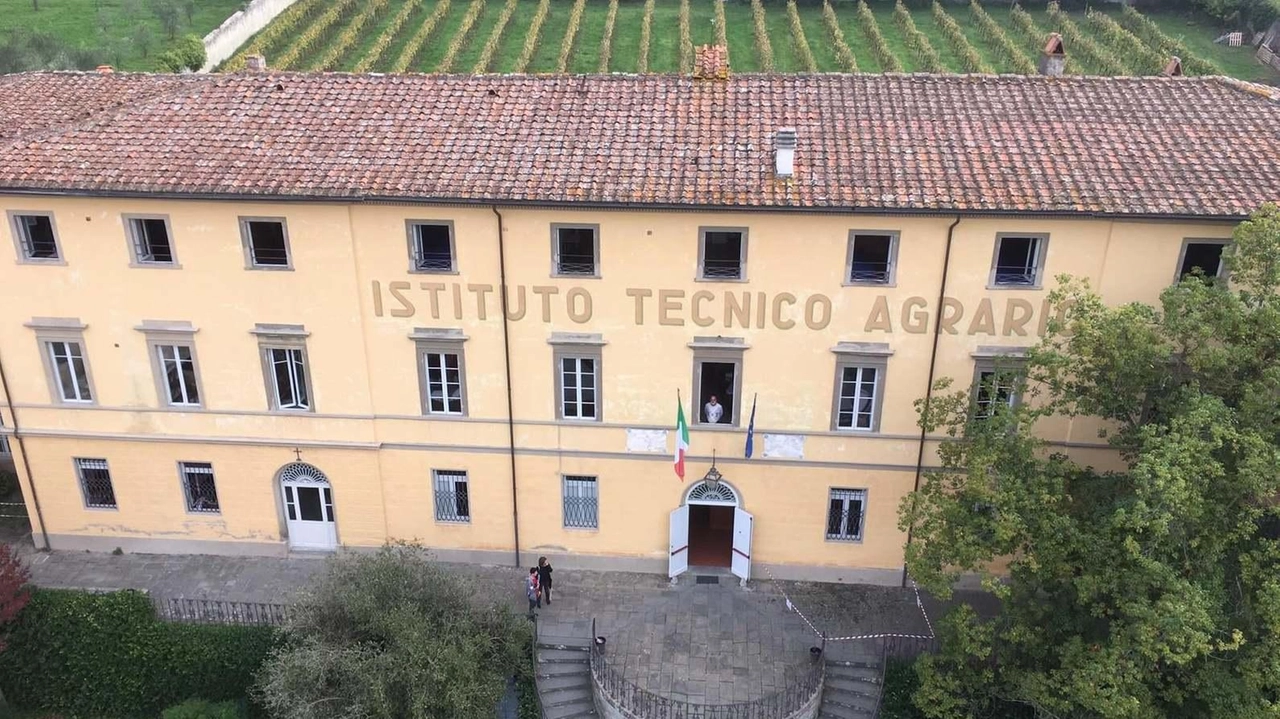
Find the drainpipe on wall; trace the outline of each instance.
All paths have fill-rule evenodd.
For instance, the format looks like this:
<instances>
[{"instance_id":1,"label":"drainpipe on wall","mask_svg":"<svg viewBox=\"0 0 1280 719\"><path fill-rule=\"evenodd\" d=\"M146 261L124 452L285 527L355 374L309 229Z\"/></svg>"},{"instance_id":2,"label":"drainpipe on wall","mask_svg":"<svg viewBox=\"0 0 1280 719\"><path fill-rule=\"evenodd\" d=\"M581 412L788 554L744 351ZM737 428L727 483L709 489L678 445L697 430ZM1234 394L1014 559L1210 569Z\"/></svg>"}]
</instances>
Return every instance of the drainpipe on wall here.
<instances>
[{"instance_id":1,"label":"drainpipe on wall","mask_svg":"<svg viewBox=\"0 0 1280 719\"><path fill-rule=\"evenodd\" d=\"M961 220L961 216L957 215L948 229L937 308L937 315L935 319L931 353L924 401L926 408L931 401L936 367L937 354L941 330L941 322L947 286L949 267L953 242L954 230ZM920 433L912 499L914 505L921 481L927 429L922 425ZM907 548L911 545L913 538L913 526L909 526L906 544ZM904 561L902 586L906 588L908 581L908 571Z\"/></svg>"},{"instance_id":2,"label":"drainpipe on wall","mask_svg":"<svg viewBox=\"0 0 1280 719\"><path fill-rule=\"evenodd\" d=\"M37 492L34 479L14 405L3 363L0 360L0 386L3 390L12 421L13 435L19 450L30 489L32 503L35 508L43 545L40 549L50 550L50 543Z\"/></svg>"},{"instance_id":3,"label":"drainpipe on wall","mask_svg":"<svg viewBox=\"0 0 1280 719\"><path fill-rule=\"evenodd\" d=\"M506 396L508 413L509 453L511 476L513 523L515 553L515 567L522 567L520 552L519 521L515 444L511 362L510 349L508 304L505 265L505 244L503 224L503 218L496 205L490 207L497 218L498 244L500 268L500 283L499 292L501 304L504 351L504 365L506 377Z\"/></svg>"}]
</instances>

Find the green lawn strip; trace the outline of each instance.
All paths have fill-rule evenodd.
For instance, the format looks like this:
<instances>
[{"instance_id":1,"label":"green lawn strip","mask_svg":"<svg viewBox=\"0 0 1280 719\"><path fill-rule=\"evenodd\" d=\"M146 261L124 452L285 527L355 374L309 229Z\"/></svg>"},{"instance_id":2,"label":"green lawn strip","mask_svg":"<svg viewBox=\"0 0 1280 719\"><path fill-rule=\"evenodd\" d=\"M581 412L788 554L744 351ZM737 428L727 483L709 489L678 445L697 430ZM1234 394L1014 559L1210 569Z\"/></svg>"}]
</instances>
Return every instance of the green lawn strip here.
<instances>
[{"instance_id":1,"label":"green lawn strip","mask_svg":"<svg viewBox=\"0 0 1280 719\"><path fill-rule=\"evenodd\" d=\"M860 72L874 73L883 71L861 27L858 17L856 4L845 2L832 3L839 20L840 25L847 43L857 61Z\"/></svg>"},{"instance_id":2,"label":"green lawn strip","mask_svg":"<svg viewBox=\"0 0 1280 719\"><path fill-rule=\"evenodd\" d=\"M1047 41L1049 29L1047 13L1040 9L1027 11L1035 24L1035 35L1027 35L1012 18L1013 12L1007 7L984 4L987 13L1006 30L1006 32L1017 45L1024 50L1033 63L1038 63L1042 49ZM1079 74L1079 63L1071 59L1069 47L1066 74Z\"/></svg>"},{"instance_id":3,"label":"green lawn strip","mask_svg":"<svg viewBox=\"0 0 1280 719\"><path fill-rule=\"evenodd\" d=\"M371 15L362 18L368 7L369 0L361 0L361 5L359 10L334 26L329 38L301 58L299 64L301 69L320 71L340 69L348 58L352 57L356 47L361 41L377 35L369 35L369 26L374 21L388 18L390 14L385 6ZM344 36L359 24L356 30L359 34L356 41L345 48L338 47L344 40ZM328 62L321 63L335 52L339 53L335 58Z\"/></svg>"},{"instance_id":4,"label":"green lawn strip","mask_svg":"<svg viewBox=\"0 0 1280 719\"><path fill-rule=\"evenodd\" d=\"M899 28L893 18L893 6L888 4L877 4L871 7L881 33L885 38L887 44L903 67L903 72L917 72L922 70L916 60L914 54L905 41Z\"/></svg>"},{"instance_id":5,"label":"green lawn strip","mask_svg":"<svg viewBox=\"0 0 1280 719\"><path fill-rule=\"evenodd\" d=\"M348 54L340 67L344 71L352 71L355 67L370 51L373 45L405 5L406 0L391 0L388 5L375 20L369 23L356 44ZM413 24L416 14L422 10L420 5L418 10L411 12L404 25Z\"/></svg>"},{"instance_id":6,"label":"green lawn strip","mask_svg":"<svg viewBox=\"0 0 1280 719\"><path fill-rule=\"evenodd\" d=\"M967 7L963 8L948 6L947 10L956 21L978 53L995 73L1018 73L1017 69L1001 57L996 44L986 40L971 8ZM1033 65L1038 61L1038 56L1033 56L1027 43L1021 42L1016 32L1008 26L1007 18L996 18L989 7L984 4L983 9L1001 24L1002 29L1023 55L1030 59Z\"/></svg>"},{"instance_id":7,"label":"green lawn strip","mask_svg":"<svg viewBox=\"0 0 1280 719\"><path fill-rule=\"evenodd\" d=\"M495 22L505 4L504 0L487 0L484 8L474 22L462 48L458 53L450 71L454 73L470 73L478 60Z\"/></svg>"},{"instance_id":8,"label":"green lawn strip","mask_svg":"<svg viewBox=\"0 0 1280 719\"><path fill-rule=\"evenodd\" d=\"M649 56L649 71L655 73L674 73L679 71L679 2L664 2L655 6L652 24L651 46Z\"/></svg>"},{"instance_id":9,"label":"green lawn strip","mask_svg":"<svg viewBox=\"0 0 1280 719\"><path fill-rule=\"evenodd\" d=\"M795 46L785 5L780 3L770 3L765 5L767 26L769 30L769 37L775 61L776 72L783 73L801 72L805 70L803 63L798 56Z\"/></svg>"},{"instance_id":10,"label":"green lawn strip","mask_svg":"<svg viewBox=\"0 0 1280 719\"><path fill-rule=\"evenodd\" d=\"M541 29L539 44L527 69L530 73L551 73L555 72L563 40L568 26L568 22L573 6L573 0L552 0L549 12Z\"/></svg>"},{"instance_id":11,"label":"green lawn strip","mask_svg":"<svg viewBox=\"0 0 1280 719\"><path fill-rule=\"evenodd\" d=\"M1157 24L1165 34L1180 41L1192 52L1218 65L1227 75L1252 81L1274 82L1280 75L1254 59L1255 50L1247 43L1236 49L1224 44L1217 44L1212 41L1219 35L1210 21L1176 12L1165 11L1161 12L1143 10L1143 14Z\"/></svg>"},{"instance_id":12,"label":"green lawn strip","mask_svg":"<svg viewBox=\"0 0 1280 719\"><path fill-rule=\"evenodd\" d=\"M930 8L922 10L917 8L910 13L919 31L924 35L942 60L948 71L956 73L965 72L964 65L953 45L943 33ZM947 11L951 13L952 9L961 10L962 8L947 7Z\"/></svg>"},{"instance_id":13,"label":"green lawn strip","mask_svg":"<svg viewBox=\"0 0 1280 719\"><path fill-rule=\"evenodd\" d=\"M752 16L749 4L737 2L726 2L724 7L726 16L726 34L728 42L731 72L758 72L762 69L756 52Z\"/></svg>"},{"instance_id":14,"label":"green lawn strip","mask_svg":"<svg viewBox=\"0 0 1280 719\"><path fill-rule=\"evenodd\" d=\"M620 0L615 24L610 62L610 71L634 73L637 69L642 20L644 13L644 3L640 0Z\"/></svg>"},{"instance_id":15,"label":"green lawn strip","mask_svg":"<svg viewBox=\"0 0 1280 719\"><path fill-rule=\"evenodd\" d=\"M507 73L514 72L514 68L522 49L537 6L537 0L520 0L520 5L509 20L498 45L488 71L492 73Z\"/></svg>"},{"instance_id":16,"label":"green lawn strip","mask_svg":"<svg viewBox=\"0 0 1280 719\"><path fill-rule=\"evenodd\" d=\"M436 7L438 0L424 0L420 7L409 17L387 48L372 70L378 72L389 72L392 66L401 55L406 45L420 26L429 17Z\"/></svg>"},{"instance_id":17,"label":"green lawn strip","mask_svg":"<svg viewBox=\"0 0 1280 719\"><path fill-rule=\"evenodd\" d=\"M823 22L821 6L805 4L798 7L799 12L807 40L820 72L843 72L844 70L835 54L835 48L828 32Z\"/></svg>"},{"instance_id":18,"label":"green lawn strip","mask_svg":"<svg viewBox=\"0 0 1280 719\"><path fill-rule=\"evenodd\" d=\"M103 51L103 59L116 64L120 70L154 70L154 55L164 50L169 40L158 19L146 3L138 3L141 10L136 17L124 13L122 3L97 0L42 0L40 11L34 10L32 0L0 0L0 15L3 19L0 33L15 27L50 34L72 47L101 48L103 36L113 43L118 53L118 59ZM190 22L182 15L179 35L190 33L203 36L217 27L242 5L241 0L202 0L195 4ZM139 24L150 29L151 45L146 58L131 38ZM104 21L100 35L99 16Z\"/></svg>"},{"instance_id":19,"label":"green lawn strip","mask_svg":"<svg viewBox=\"0 0 1280 719\"><path fill-rule=\"evenodd\" d=\"M420 52L415 66L410 68L410 71L425 72L431 72L436 69L448 50L449 44L460 26L471 4L471 0L452 0L448 9Z\"/></svg>"},{"instance_id":20,"label":"green lawn strip","mask_svg":"<svg viewBox=\"0 0 1280 719\"><path fill-rule=\"evenodd\" d=\"M574 49L569 65L569 71L573 73L594 73L598 71L600 45L608 12L608 4L587 1L575 41Z\"/></svg>"},{"instance_id":21,"label":"green lawn strip","mask_svg":"<svg viewBox=\"0 0 1280 719\"><path fill-rule=\"evenodd\" d=\"M716 44L716 38L713 3L722 1L720 0L690 0L690 30L692 42L695 49L700 46Z\"/></svg>"}]
</instances>

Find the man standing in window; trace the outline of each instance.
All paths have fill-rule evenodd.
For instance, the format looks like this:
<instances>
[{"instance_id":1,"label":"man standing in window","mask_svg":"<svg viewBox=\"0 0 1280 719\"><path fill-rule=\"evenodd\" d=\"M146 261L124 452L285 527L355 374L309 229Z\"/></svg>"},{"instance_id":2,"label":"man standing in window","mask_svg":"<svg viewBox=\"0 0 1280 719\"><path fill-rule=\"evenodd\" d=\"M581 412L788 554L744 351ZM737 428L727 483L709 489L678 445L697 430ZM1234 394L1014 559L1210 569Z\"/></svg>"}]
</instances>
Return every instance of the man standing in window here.
<instances>
[{"instance_id":1,"label":"man standing in window","mask_svg":"<svg viewBox=\"0 0 1280 719\"><path fill-rule=\"evenodd\" d=\"M706 422L712 424L719 423L723 415L724 407L719 404L716 396L712 395L704 407L704 414Z\"/></svg>"}]
</instances>

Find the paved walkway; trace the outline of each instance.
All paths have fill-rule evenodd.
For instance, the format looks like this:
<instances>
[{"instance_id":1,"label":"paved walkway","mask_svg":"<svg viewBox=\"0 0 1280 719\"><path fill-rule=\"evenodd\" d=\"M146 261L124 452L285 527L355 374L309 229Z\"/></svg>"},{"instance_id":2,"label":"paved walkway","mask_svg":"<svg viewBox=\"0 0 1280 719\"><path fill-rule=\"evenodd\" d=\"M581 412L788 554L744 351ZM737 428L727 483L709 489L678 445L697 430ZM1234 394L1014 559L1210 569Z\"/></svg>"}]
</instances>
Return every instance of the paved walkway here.
<instances>
[{"instance_id":1,"label":"paved walkway","mask_svg":"<svg viewBox=\"0 0 1280 719\"><path fill-rule=\"evenodd\" d=\"M673 585L662 575L558 569L556 573L552 605L540 610L543 623L577 623L596 619L598 632L608 637L610 656L623 664L627 678L656 693L710 704L753 699L779 689L806 658L808 648L820 642L808 621L831 637L884 632L924 634L930 631L910 589L758 580L741 589L735 578L720 576L720 584L698 584L696 568ZM284 558L253 558L212 556L36 552L28 545L22 551L30 565L33 582L39 586L93 589L138 588L159 596L284 603L310 578L325 569L324 556L297 555ZM451 565L474 583L477 596L505 597L513 610L523 613L526 569L494 566ZM871 645L855 641L828 645L828 654L856 655ZM927 598L925 604L932 616L940 615L941 607ZM808 623L788 607L788 598L807 616Z\"/></svg>"}]
</instances>

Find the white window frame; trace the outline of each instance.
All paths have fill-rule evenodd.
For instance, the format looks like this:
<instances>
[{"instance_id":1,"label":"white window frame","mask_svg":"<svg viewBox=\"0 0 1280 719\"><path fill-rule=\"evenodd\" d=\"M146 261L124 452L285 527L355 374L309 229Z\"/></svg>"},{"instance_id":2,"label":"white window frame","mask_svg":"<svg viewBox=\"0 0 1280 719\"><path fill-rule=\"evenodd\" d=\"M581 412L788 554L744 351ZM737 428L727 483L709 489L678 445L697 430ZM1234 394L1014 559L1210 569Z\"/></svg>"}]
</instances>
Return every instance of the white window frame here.
<instances>
[{"instance_id":1,"label":"white window frame","mask_svg":"<svg viewBox=\"0 0 1280 719\"><path fill-rule=\"evenodd\" d=\"M713 282L747 282L748 278L747 266L748 256L748 228L742 227L703 226L698 229L698 262L696 279L700 281ZM741 235L739 259L739 277L715 276L707 276L706 271L706 242L708 233L737 233Z\"/></svg>"},{"instance_id":2,"label":"white window frame","mask_svg":"<svg viewBox=\"0 0 1280 719\"><path fill-rule=\"evenodd\" d=\"M470 490L469 476L466 470L432 470L432 483L434 515L437 522L453 524L466 524L472 521L472 494ZM465 513L463 513L458 500L460 495L465 497ZM464 488L461 492L457 489L460 485Z\"/></svg>"},{"instance_id":3,"label":"white window frame","mask_svg":"<svg viewBox=\"0 0 1280 719\"><path fill-rule=\"evenodd\" d=\"M405 221L410 262L410 272L416 274L458 274L458 261L456 249L455 230L453 221L447 220L410 219ZM423 226L441 226L447 228L449 243L449 268L423 267L423 247L419 228Z\"/></svg>"},{"instance_id":4,"label":"white window frame","mask_svg":"<svg viewBox=\"0 0 1280 719\"><path fill-rule=\"evenodd\" d=\"M170 343L156 343L154 347L160 372L159 378L164 392L164 399L168 405L184 407L202 407L202 396L200 391L193 345L189 343L172 342ZM178 390L181 395L181 400L174 400L173 395L174 388L169 381L169 363L176 365L177 370ZM190 378L183 371L183 364L190 364ZM183 358L181 354L182 349L186 351L187 357ZM173 357L166 356L167 351L172 351Z\"/></svg>"},{"instance_id":5,"label":"white window frame","mask_svg":"<svg viewBox=\"0 0 1280 719\"><path fill-rule=\"evenodd\" d=\"M306 343L309 334L302 325L270 325L258 324L252 332L259 337L259 353L261 361L268 406L271 411L290 413L315 412L316 402ZM291 406L285 406L280 395L276 372L276 351L288 352L290 388L296 401L298 388L305 390L307 402L305 406L296 403ZM300 382L296 371L300 365L303 376Z\"/></svg>"},{"instance_id":6,"label":"white window frame","mask_svg":"<svg viewBox=\"0 0 1280 719\"><path fill-rule=\"evenodd\" d=\"M892 287L896 286L897 255L900 242L900 232L887 230L850 230L848 237L847 254L843 284L847 286L865 286ZM861 236L889 237L890 241L888 255L885 280L857 279L853 278L854 251L857 238Z\"/></svg>"},{"instance_id":7,"label":"white window frame","mask_svg":"<svg viewBox=\"0 0 1280 719\"><path fill-rule=\"evenodd\" d=\"M45 341L45 348L48 353L50 365L58 391L58 400L63 403L78 404L94 404L94 393L88 377L88 364L82 341L71 339L51 339ZM61 366L64 361L68 370L67 375L71 383L70 389L62 380ZM69 389L74 396L68 396ZM75 367L78 360L79 368Z\"/></svg>"},{"instance_id":8,"label":"white window frame","mask_svg":"<svg viewBox=\"0 0 1280 719\"><path fill-rule=\"evenodd\" d=\"M288 225L285 217L246 216L238 218L245 257L246 269L253 270L282 271L293 271L293 258ZM284 264L264 264L257 262L252 242L251 223L277 223L281 226L286 260Z\"/></svg>"},{"instance_id":9,"label":"white window frame","mask_svg":"<svg viewBox=\"0 0 1280 719\"><path fill-rule=\"evenodd\" d=\"M466 417L469 412L467 389L466 359L463 345L467 338L460 329L415 328L409 336L414 342L418 375L421 413L425 416L452 417ZM429 358L433 356L443 356L456 355L458 367L459 407L455 410L449 407L450 402L448 393L449 383L442 364L440 387L445 404L444 410L436 410L431 406L432 390L436 383L432 381Z\"/></svg>"},{"instance_id":10,"label":"white window frame","mask_svg":"<svg viewBox=\"0 0 1280 719\"><path fill-rule=\"evenodd\" d=\"M11 210L7 212L9 228L13 238L17 260L21 264L52 264L57 265L66 264L54 213L47 211ZM55 255L51 257L35 257L31 255L32 247L32 241L22 219L28 217L46 217L49 221L53 238Z\"/></svg>"},{"instance_id":11,"label":"white window frame","mask_svg":"<svg viewBox=\"0 0 1280 719\"><path fill-rule=\"evenodd\" d=\"M867 505L867 490L856 488L843 488L831 487L829 492L825 510L824 525L824 533L827 541L859 543L863 541L866 531ZM832 505L834 501L840 501L842 508L842 521L838 531L831 532ZM856 533L851 534L846 531L848 527L848 518L851 514L850 505L855 501L860 503Z\"/></svg>"},{"instance_id":12,"label":"white window frame","mask_svg":"<svg viewBox=\"0 0 1280 719\"><path fill-rule=\"evenodd\" d=\"M562 420L600 422L602 417L601 404L601 364L602 354L597 347L594 353L587 348L575 349L565 349L555 351L556 391L557 417ZM591 377L594 400L588 403L584 397L584 389L582 379L587 376ZM566 402L566 378L570 375L576 378L574 397ZM589 373L583 371L582 364L587 361L592 362L592 369ZM565 362L573 363L573 370L566 370ZM585 414L587 404L592 406L591 414Z\"/></svg>"},{"instance_id":13,"label":"white window frame","mask_svg":"<svg viewBox=\"0 0 1280 719\"><path fill-rule=\"evenodd\" d=\"M91 458L75 458L73 461L85 508L92 510L119 510L119 501L114 488L114 481L111 475L107 459ZM88 479L85 474L85 470L102 471L106 473L106 479L110 492L112 500L110 504L97 504L90 501L91 494L88 485Z\"/></svg>"},{"instance_id":14,"label":"white window frame","mask_svg":"<svg viewBox=\"0 0 1280 719\"><path fill-rule=\"evenodd\" d=\"M129 243L131 259L131 267L152 268L181 269L178 261L172 228L168 215L124 214L122 218ZM146 252L143 248L149 249L146 234L144 221L159 221L163 223L171 259L167 261L159 261L146 258Z\"/></svg>"},{"instance_id":15,"label":"white window frame","mask_svg":"<svg viewBox=\"0 0 1280 719\"><path fill-rule=\"evenodd\" d=\"M555 277L596 278L601 277L600 266L600 225L594 224L551 223L552 260L551 275ZM592 232L592 267L590 271L564 271L561 265L562 254L560 242L560 230L588 230Z\"/></svg>"},{"instance_id":16,"label":"white window frame","mask_svg":"<svg viewBox=\"0 0 1280 719\"><path fill-rule=\"evenodd\" d=\"M694 406L693 411L692 424L706 428L736 428L745 424L742 415L742 395L744 360L744 352L748 347L742 338L730 337L696 337L689 346L693 349L693 372L692 385ZM705 363L728 364L734 365L734 384L731 404L722 403L730 415L730 422L709 423L704 420L703 413L705 403L702 397L702 370ZM724 400L723 396L718 396L718 400Z\"/></svg>"},{"instance_id":17,"label":"white window frame","mask_svg":"<svg viewBox=\"0 0 1280 719\"><path fill-rule=\"evenodd\" d=\"M1232 240L1219 238L1185 238L1182 243L1177 262L1175 266L1174 283L1179 283L1184 276L1182 269L1189 247L1194 244L1213 245L1220 245L1224 254L1227 246L1231 244ZM1218 269L1214 275L1206 277L1219 278L1226 276L1226 265L1220 253Z\"/></svg>"},{"instance_id":18,"label":"white window frame","mask_svg":"<svg viewBox=\"0 0 1280 719\"><path fill-rule=\"evenodd\" d=\"M1016 407L1022 400L1023 382L1020 371L1023 363L1015 354L1007 357L985 358L976 359L971 392L972 400L972 416L979 421L994 416L994 405L998 403L998 394L1001 389L1007 389L1009 393L1004 403L1011 408ZM980 396L984 382L983 375L991 374L998 379L1003 376L1012 381L1007 385L999 382L992 387L996 395L984 405Z\"/></svg>"},{"instance_id":19,"label":"white window frame","mask_svg":"<svg viewBox=\"0 0 1280 719\"><path fill-rule=\"evenodd\" d=\"M1020 232L1004 232L997 234L995 242L988 284L988 289L1017 289L1032 290L1041 289L1044 277L1049 237L1048 233ZM1001 247L1003 242L1006 238L1013 239L1033 239L1036 243L1033 255L1034 265L1031 269L1031 281L1026 283L1018 282L999 282L998 278L1000 274L998 265Z\"/></svg>"},{"instance_id":20,"label":"white window frame","mask_svg":"<svg viewBox=\"0 0 1280 719\"><path fill-rule=\"evenodd\" d=\"M589 529L594 530L599 528L599 486L598 477L583 475L562 475L562 526L571 529ZM578 509L573 509L570 505L578 505Z\"/></svg>"},{"instance_id":21,"label":"white window frame","mask_svg":"<svg viewBox=\"0 0 1280 719\"><path fill-rule=\"evenodd\" d=\"M182 461L178 463L179 476L182 486L186 512L194 514L221 514L221 507L217 489L216 478L211 462L192 462ZM197 493L192 488L193 474L195 478L207 476L213 495L213 508L195 506L198 500Z\"/></svg>"}]
</instances>

